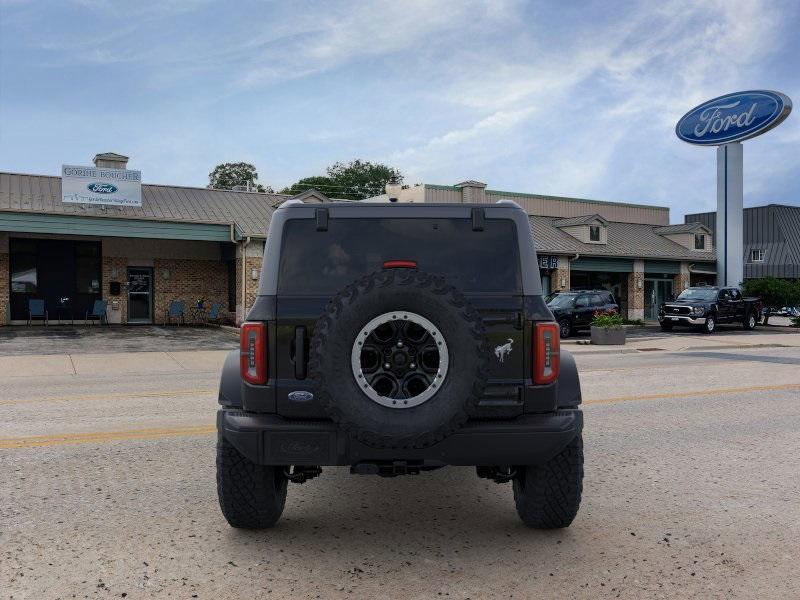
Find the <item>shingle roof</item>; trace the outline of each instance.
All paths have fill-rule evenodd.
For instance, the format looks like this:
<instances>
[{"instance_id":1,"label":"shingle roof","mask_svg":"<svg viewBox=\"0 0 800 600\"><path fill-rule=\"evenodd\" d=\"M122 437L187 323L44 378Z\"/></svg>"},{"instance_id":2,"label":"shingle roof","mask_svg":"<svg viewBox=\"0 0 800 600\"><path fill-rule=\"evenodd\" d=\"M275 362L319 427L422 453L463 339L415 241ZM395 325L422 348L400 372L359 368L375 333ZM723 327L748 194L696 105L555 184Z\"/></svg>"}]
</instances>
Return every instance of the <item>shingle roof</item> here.
<instances>
[{"instance_id":1,"label":"shingle roof","mask_svg":"<svg viewBox=\"0 0 800 600\"><path fill-rule=\"evenodd\" d=\"M57 176L0 173L0 211L30 212L120 218L146 219L164 221L235 224L245 236L265 237L272 214L277 206L289 197L284 195L202 188L146 184L142 185L142 207L117 207L63 203L61 195L61 178Z\"/></svg>"},{"instance_id":2,"label":"shingle roof","mask_svg":"<svg viewBox=\"0 0 800 600\"><path fill-rule=\"evenodd\" d=\"M556 219L553 223L553 225L560 228L565 227L590 224L596 221L599 221L604 224L609 223L605 218L598 214L592 214L590 215L586 215L568 218L562 218Z\"/></svg>"},{"instance_id":3,"label":"shingle roof","mask_svg":"<svg viewBox=\"0 0 800 600\"><path fill-rule=\"evenodd\" d=\"M654 230L661 235L669 234L692 233L698 230L702 230L707 233L711 233L711 231L701 223L697 222L692 222L688 223L678 224L659 227Z\"/></svg>"},{"instance_id":4,"label":"shingle roof","mask_svg":"<svg viewBox=\"0 0 800 600\"><path fill-rule=\"evenodd\" d=\"M607 226L607 244L587 244L581 242L555 225L561 219L549 217L530 216L536 251L546 254L577 254L639 258L704 261L715 261L714 253L709 252L693 251L656 233L653 225L608 221Z\"/></svg>"}]
</instances>

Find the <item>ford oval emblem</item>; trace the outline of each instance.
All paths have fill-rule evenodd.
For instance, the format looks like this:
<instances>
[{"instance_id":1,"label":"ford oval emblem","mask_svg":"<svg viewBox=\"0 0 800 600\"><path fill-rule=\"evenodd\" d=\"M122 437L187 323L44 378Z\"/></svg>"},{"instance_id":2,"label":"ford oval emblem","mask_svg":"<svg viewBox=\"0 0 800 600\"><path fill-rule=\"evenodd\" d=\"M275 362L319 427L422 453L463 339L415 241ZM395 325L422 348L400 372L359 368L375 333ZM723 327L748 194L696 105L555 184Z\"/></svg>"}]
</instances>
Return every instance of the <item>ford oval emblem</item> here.
<instances>
[{"instance_id":1,"label":"ford oval emblem","mask_svg":"<svg viewBox=\"0 0 800 600\"><path fill-rule=\"evenodd\" d=\"M299 390L297 391L293 391L288 394L288 400L295 402L308 402L313 401L314 397L313 393L308 391Z\"/></svg>"},{"instance_id":2,"label":"ford oval emblem","mask_svg":"<svg viewBox=\"0 0 800 600\"><path fill-rule=\"evenodd\" d=\"M686 113L679 121L676 127L676 134L683 141L698 145L720 145L745 140L759 135L780 124L791 112L793 102L785 95L774 91L754 90L728 94L705 102Z\"/></svg>"},{"instance_id":3,"label":"ford oval emblem","mask_svg":"<svg viewBox=\"0 0 800 600\"><path fill-rule=\"evenodd\" d=\"M110 194L114 193L118 191L117 187L109 183L94 182L87 185L87 189L92 192L96 193L105 194Z\"/></svg>"}]
</instances>

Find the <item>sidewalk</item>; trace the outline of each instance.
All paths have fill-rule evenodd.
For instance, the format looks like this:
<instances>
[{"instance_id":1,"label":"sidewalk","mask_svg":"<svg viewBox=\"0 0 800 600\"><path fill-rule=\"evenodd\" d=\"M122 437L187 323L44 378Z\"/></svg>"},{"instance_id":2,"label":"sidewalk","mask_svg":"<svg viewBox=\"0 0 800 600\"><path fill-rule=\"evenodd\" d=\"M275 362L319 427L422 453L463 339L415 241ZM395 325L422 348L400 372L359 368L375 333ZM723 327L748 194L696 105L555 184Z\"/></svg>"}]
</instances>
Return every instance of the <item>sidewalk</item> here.
<instances>
[{"instance_id":1,"label":"sidewalk","mask_svg":"<svg viewBox=\"0 0 800 600\"><path fill-rule=\"evenodd\" d=\"M4 378L79 375L112 376L123 374L139 373L144 374L190 371L220 371L229 350L197 350L193 351L159 352L127 352L96 354L54 354L7 356L0 356L0 372Z\"/></svg>"},{"instance_id":2,"label":"sidewalk","mask_svg":"<svg viewBox=\"0 0 800 600\"><path fill-rule=\"evenodd\" d=\"M757 332L722 332L710 335L679 332L663 335L630 337L624 346L605 346L583 345L578 344L578 340L562 340L560 345L574 354L605 353L625 353L661 351L677 351L701 349L724 349L774 347L800 347L800 331L774 333L761 331Z\"/></svg>"}]
</instances>

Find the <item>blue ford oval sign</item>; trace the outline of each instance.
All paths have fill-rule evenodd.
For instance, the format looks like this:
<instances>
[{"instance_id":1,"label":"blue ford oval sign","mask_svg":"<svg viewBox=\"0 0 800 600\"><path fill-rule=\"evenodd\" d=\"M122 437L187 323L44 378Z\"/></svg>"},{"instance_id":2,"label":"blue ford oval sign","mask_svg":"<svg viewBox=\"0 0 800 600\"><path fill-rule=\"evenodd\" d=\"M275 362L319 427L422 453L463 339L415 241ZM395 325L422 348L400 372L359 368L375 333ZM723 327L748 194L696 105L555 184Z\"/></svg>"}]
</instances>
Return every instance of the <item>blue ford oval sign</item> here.
<instances>
[{"instance_id":1,"label":"blue ford oval sign","mask_svg":"<svg viewBox=\"0 0 800 600\"><path fill-rule=\"evenodd\" d=\"M111 194L117 192L118 188L112 184L99 182L95 182L87 185L87 189L92 192L96 193L105 194Z\"/></svg>"},{"instance_id":2,"label":"blue ford oval sign","mask_svg":"<svg viewBox=\"0 0 800 600\"><path fill-rule=\"evenodd\" d=\"M698 145L720 145L745 140L759 135L780 124L790 113L792 106L791 100L785 95L777 92L761 90L753 90L728 94L708 101L691 110L680 119L676 127L676 134L683 141Z\"/></svg>"}]
</instances>

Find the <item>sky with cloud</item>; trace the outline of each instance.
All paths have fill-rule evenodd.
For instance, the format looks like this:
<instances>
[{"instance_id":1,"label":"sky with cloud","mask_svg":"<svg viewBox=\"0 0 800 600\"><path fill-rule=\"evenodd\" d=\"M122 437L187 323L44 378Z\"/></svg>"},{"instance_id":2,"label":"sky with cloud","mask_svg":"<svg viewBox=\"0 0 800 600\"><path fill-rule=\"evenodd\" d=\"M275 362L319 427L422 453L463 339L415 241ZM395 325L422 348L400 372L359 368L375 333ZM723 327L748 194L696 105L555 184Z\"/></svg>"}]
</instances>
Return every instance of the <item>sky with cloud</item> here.
<instances>
[{"instance_id":1,"label":"sky with cloud","mask_svg":"<svg viewBox=\"0 0 800 600\"><path fill-rule=\"evenodd\" d=\"M140 0L136 2L0 0L0 170L58 175L61 164L88 164L96 152L113 151L131 156L130 167L142 170L144 182L204 186L210 170L220 162L244 160L255 164L263 182L278 188L307 175L320 174L333 162L358 158L389 163L404 172L407 182L452 184L465 179L478 179L497 189L671 206L673 222L684 214L715 207L715 150L687 145L674 137L674 124L685 111L706 99L740 89L775 89L800 102L800 2L748 0L629 2L528 2L508 0L273 1ZM800 114L793 114L779 128L745 143L745 205L775 202L800 205Z\"/></svg>"}]
</instances>

